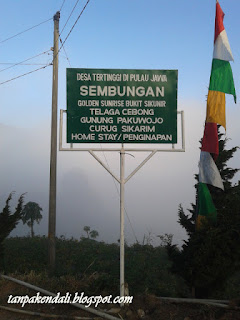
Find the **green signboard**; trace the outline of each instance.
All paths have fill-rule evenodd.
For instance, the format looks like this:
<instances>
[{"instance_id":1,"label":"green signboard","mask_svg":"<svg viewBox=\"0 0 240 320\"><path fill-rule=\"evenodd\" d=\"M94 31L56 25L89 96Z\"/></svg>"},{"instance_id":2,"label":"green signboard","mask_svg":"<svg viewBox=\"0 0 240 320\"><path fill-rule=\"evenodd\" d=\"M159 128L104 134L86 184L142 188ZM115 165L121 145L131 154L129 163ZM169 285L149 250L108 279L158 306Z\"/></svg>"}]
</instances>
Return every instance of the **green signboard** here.
<instances>
[{"instance_id":1,"label":"green signboard","mask_svg":"<svg viewBox=\"0 0 240 320\"><path fill-rule=\"evenodd\" d=\"M67 71L67 143L177 143L177 80L178 74L177 70L146 70L112 69L85 69L69 68Z\"/></svg>"}]
</instances>

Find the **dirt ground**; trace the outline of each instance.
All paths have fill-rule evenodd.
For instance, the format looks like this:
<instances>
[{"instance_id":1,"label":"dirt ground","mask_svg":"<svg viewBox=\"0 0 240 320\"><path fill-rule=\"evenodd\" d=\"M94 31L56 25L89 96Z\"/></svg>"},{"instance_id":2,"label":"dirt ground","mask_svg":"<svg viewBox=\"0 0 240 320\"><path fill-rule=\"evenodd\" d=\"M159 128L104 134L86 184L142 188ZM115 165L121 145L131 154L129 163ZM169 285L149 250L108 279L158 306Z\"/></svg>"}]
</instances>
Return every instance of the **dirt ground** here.
<instances>
[{"instance_id":1,"label":"dirt ground","mask_svg":"<svg viewBox=\"0 0 240 320\"><path fill-rule=\"evenodd\" d=\"M226 309L205 305L167 302L152 295L145 295L141 296L137 296L133 298L133 303L128 306L121 308L117 305L100 305L101 310L107 311L111 315L116 318L127 320L136 320L140 319L147 320L227 320L240 320L240 307L233 304ZM36 319L41 320L49 318L50 319L80 319L79 316L83 319L103 319L93 314L79 309L69 304L31 304L25 305L22 309L19 304L8 304L7 302L10 295L16 296L19 295L27 295L30 297L36 295L36 291L31 290L18 284L12 282L8 280L0 280L0 320L31 320ZM8 307L23 311L35 312L35 315L29 315L2 309L2 307Z\"/></svg>"}]
</instances>

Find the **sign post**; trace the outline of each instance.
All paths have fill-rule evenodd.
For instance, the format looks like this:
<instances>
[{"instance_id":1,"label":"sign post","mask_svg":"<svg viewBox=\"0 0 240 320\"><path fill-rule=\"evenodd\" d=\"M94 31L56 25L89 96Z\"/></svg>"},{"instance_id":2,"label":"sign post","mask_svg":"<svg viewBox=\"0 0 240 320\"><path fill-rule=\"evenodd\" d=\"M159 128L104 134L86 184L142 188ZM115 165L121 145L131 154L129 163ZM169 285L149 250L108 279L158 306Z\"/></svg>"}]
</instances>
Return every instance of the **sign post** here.
<instances>
[{"instance_id":1,"label":"sign post","mask_svg":"<svg viewBox=\"0 0 240 320\"><path fill-rule=\"evenodd\" d=\"M125 153L123 144L122 143L122 148L120 152L120 296L124 296L125 294L124 265L125 256L124 251L125 253L124 242L125 238L124 233L124 202L125 204L124 197L125 177L124 168L125 170Z\"/></svg>"},{"instance_id":2,"label":"sign post","mask_svg":"<svg viewBox=\"0 0 240 320\"><path fill-rule=\"evenodd\" d=\"M177 111L177 82L178 74L177 70L151 70L107 69L75 69L69 68L67 72L67 111L60 110L60 128L59 151L88 151L112 176L120 185L120 296L125 296L124 261L124 193L125 185L141 167L158 152L185 152L184 120L183 111ZM119 178L106 166L95 153L99 151L120 151L120 174ZM125 176L125 151L142 152L151 152L126 179ZM102 143L114 144L118 147L99 148L93 147L74 147L78 143L87 144ZM181 133L182 147L178 149L174 146L179 142L177 138L177 114L181 114ZM67 113L66 143L70 144L70 148L63 147L63 112ZM161 148L153 147L153 144L170 144L172 148ZM138 144L151 144L150 148L137 148ZM124 148L124 144L136 144L134 148Z\"/></svg>"}]
</instances>

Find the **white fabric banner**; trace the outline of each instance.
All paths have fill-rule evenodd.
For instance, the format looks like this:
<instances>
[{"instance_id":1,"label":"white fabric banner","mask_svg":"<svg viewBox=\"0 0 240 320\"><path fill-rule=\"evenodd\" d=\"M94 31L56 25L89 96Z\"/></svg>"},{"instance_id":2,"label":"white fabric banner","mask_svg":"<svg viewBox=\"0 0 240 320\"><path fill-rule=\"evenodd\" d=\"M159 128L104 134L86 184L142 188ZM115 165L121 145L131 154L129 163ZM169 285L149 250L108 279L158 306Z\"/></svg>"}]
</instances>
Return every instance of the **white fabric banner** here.
<instances>
[{"instance_id":1,"label":"white fabric banner","mask_svg":"<svg viewBox=\"0 0 240 320\"><path fill-rule=\"evenodd\" d=\"M223 182L218 169L212 157L209 152L201 151L200 157L199 168L199 182L210 184L223 190L224 190Z\"/></svg>"}]
</instances>

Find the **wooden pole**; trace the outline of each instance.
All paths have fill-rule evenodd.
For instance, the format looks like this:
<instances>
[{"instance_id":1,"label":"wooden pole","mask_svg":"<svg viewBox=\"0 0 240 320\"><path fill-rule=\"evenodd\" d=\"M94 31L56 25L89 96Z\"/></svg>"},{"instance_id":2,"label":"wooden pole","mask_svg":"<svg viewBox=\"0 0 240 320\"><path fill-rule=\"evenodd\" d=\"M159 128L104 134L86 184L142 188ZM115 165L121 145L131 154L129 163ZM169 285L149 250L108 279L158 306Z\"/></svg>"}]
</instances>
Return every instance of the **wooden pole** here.
<instances>
[{"instance_id":1,"label":"wooden pole","mask_svg":"<svg viewBox=\"0 0 240 320\"><path fill-rule=\"evenodd\" d=\"M54 35L53 58L53 70L52 93L52 111L51 134L51 142L50 165L50 179L49 202L49 218L48 241L49 267L50 274L53 274L55 270L55 247L56 225L56 179L57 157L57 116L58 94L58 53L59 49L58 45L59 41L59 25L60 13L59 11L53 16L54 24Z\"/></svg>"}]
</instances>

